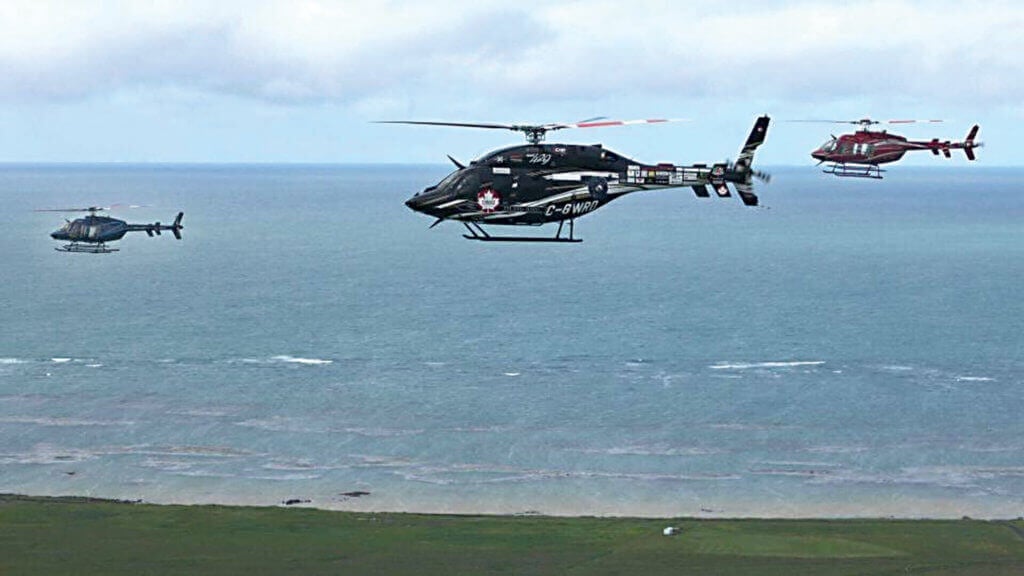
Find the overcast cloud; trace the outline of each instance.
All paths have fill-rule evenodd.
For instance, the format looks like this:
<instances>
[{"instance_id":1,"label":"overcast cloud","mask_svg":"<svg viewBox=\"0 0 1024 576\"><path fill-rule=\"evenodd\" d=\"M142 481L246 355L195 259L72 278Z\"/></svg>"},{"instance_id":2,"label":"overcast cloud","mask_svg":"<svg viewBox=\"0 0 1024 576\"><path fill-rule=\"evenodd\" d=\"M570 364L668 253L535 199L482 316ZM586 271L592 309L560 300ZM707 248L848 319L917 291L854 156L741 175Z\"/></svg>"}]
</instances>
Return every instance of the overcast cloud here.
<instances>
[{"instance_id":1,"label":"overcast cloud","mask_svg":"<svg viewBox=\"0 0 1024 576\"><path fill-rule=\"evenodd\" d=\"M769 111L778 117L943 116L957 122L952 138L979 120L987 137L1016 139L1009 122L1024 119L1024 7L1016 2L882 1L831 3L814 2L504 1L389 2L152 0L148 2L5 0L0 13L0 159L64 160L363 161L395 158L390 146L394 133L367 130L367 119L400 118L562 122L596 115L693 116L716 128L699 130L711 148L734 147L735 134L717 131L719 125L743 133L753 115ZM405 159L420 160L437 156L438 143L461 142L476 154L495 142L495 136L426 130L408 133ZM820 127L791 125L785 133L776 129L768 160L800 158L821 135ZM652 139L623 128L614 137L645 153ZM358 142L340 138L357 133Z\"/></svg>"},{"instance_id":2,"label":"overcast cloud","mask_svg":"<svg viewBox=\"0 0 1024 576\"><path fill-rule=\"evenodd\" d=\"M295 102L322 100L349 102L378 97L411 85L428 94L447 94L453 85L469 87L495 99L586 98L597 90L629 94L672 91L683 97L820 99L896 90L909 97L1002 104L1021 100L1024 9L1016 2L973 3L957 2L772 3L642 2L609 1L518 3L480 1L443 3L290 1L220 2L59 2L8 0L0 8L0 93L9 98L74 98L139 86L165 86L232 94L260 100Z\"/></svg>"}]
</instances>

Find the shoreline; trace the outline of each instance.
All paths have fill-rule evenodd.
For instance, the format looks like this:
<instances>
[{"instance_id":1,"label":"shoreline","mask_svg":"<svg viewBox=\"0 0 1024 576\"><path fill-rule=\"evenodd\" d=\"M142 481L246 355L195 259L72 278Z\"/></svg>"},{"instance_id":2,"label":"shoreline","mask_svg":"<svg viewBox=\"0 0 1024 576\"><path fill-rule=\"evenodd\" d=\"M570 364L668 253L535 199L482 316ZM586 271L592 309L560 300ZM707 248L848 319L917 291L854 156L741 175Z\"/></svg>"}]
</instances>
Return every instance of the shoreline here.
<instances>
[{"instance_id":1,"label":"shoreline","mask_svg":"<svg viewBox=\"0 0 1024 576\"><path fill-rule=\"evenodd\" d=\"M75 503L79 502L190 508L215 507L245 509L293 509L312 510L332 513L457 517L580 519L634 520L743 521L789 521L836 522L881 521L908 522L945 522L968 521L1000 523L1024 521L1024 514L996 516L983 516L967 514L942 516L886 515L726 515L713 510L703 510L698 514L667 514L663 515L626 513L563 513L531 509L502 511L465 509L449 510L427 508L413 509L375 508L371 506L360 506L359 498L372 495L367 493L354 497L342 507L341 502L319 503L315 499L298 496L275 502L182 501L138 498L123 498L68 494L32 494L9 492L0 492L0 503L10 500Z\"/></svg>"}]
</instances>

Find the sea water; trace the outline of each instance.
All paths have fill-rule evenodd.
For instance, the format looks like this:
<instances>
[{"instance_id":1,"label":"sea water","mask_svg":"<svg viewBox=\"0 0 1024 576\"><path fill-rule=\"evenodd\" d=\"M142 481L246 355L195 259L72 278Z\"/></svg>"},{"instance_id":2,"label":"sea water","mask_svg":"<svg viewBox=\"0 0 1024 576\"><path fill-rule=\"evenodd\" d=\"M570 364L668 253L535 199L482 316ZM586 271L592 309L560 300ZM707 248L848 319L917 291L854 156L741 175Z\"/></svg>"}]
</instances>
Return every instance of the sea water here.
<instances>
[{"instance_id":1,"label":"sea water","mask_svg":"<svg viewBox=\"0 0 1024 576\"><path fill-rule=\"evenodd\" d=\"M689 189L632 194L576 222L582 244L490 244L465 241L457 223L437 225L402 205L403 200L446 175L444 166L5 165L0 171L0 492L64 494L183 503L276 504L294 497L320 507L360 510L635 515L1009 517L1024 515L1024 170L969 167L893 169L883 181L837 180L808 167L776 169L771 184L757 186L764 208L747 209L736 199L697 199ZM131 222L169 221L183 210L184 238L127 236L114 254L64 254L48 236L64 215L32 210L115 203L142 205L112 212ZM554 234L548 227L511 233Z\"/></svg>"}]
</instances>

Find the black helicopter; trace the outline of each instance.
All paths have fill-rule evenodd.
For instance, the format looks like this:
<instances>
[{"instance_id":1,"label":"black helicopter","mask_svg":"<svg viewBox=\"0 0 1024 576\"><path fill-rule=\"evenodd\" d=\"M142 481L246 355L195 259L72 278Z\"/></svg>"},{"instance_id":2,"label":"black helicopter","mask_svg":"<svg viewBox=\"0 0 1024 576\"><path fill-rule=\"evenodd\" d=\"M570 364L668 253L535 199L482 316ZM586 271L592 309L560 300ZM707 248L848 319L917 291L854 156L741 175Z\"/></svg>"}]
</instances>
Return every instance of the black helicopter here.
<instances>
[{"instance_id":1,"label":"black helicopter","mask_svg":"<svg viewBox=\"0 0 1024 576\"><path fill-rule=\"evenodd\" d=\"M574 235L574 220L630 192L690 186L699 198L710 197L709 184L719 198L732 196L727 183L732 183L743 203L748 206L758 206L758 198L753 191L752 177L767 181L770 176L752 169L753 154L765 139L770 118L763 116L758 118L735 163L697 164L682 166L667 163L648 165L622 156L598 145L544 144L545 133L568 128L585 128L669 122L673 120L646 120L616 121L599 118L576 123L532 125L419 121L381 121L377 123L504 129L523 132L529 143L494 151L466 166L448 156L457 169L437 184L418 193L405 203L410 209L437 218L430 228L446 220L460 221L470 233L462 235L469 240L527 242L581 242ZM483 225L541 225L550 222L559 222L555 237L517 236L494 236L484 230ZM569 222L568 238L561 235L565 221Z\"/></svg>"},{"instance_id":2,"label":"black helicopter","mask_svg":"<svg viewBox=\"0 0 1024 576\"><path fill-rule=\"evenodd\" d=\"M181 240L181 236L183 212L179 212L172 225L163 225L159 222L151 224L130 224L122 220L106 216L97 216L97 212L109 210L110 208L94 206L83 208L35 210L39 212L89 212L88 216L65 222L63 226L50 234L53 239L70 242L54 249L58 251L80 253L112 253L120 250L106 246L106 243L119 240L129 232L146 232L148 236L160 235L163 230L171 231L176 239Z\"/></svg>"}]
</instances>

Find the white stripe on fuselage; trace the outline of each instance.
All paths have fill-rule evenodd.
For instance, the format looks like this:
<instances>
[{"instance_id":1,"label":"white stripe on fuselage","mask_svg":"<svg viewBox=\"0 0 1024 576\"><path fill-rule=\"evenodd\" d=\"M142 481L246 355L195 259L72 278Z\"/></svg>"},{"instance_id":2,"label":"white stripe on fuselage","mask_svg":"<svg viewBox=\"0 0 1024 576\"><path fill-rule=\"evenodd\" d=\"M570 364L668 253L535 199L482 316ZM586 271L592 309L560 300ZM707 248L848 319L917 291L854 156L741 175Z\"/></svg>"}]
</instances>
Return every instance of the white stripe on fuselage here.
<instances>
[{"instance_id":1,"label":"white stripe on fuselage","mask_svg":"<svg viewBox=\"0 0 1024 576\"><path fill-rule=\"evenodd\" d=\"M543 177L548 180L559 181L572 181L581 182L586 178L605 178L610 181L618 179L618 173L612 172L590 171L574 171L572 172L563 172L546 175Z\"/></svg>"},{"instance_id":2,"label":"white stripe on fuselage","mask_svg":"<svg viewBox=\"0 0 1024 576\"><path fill-rule=\"evenodd\" d=\"M462 199L458 199L435 206L430 208L442 209L454 206L460 204L464 202L468 202L470 200Z\"/></svg>"}]
</instances>

